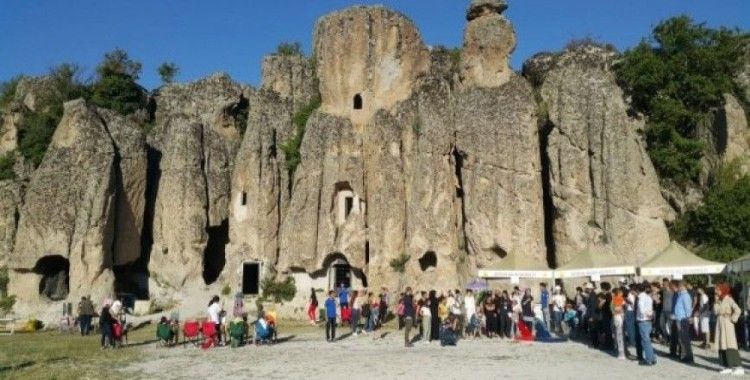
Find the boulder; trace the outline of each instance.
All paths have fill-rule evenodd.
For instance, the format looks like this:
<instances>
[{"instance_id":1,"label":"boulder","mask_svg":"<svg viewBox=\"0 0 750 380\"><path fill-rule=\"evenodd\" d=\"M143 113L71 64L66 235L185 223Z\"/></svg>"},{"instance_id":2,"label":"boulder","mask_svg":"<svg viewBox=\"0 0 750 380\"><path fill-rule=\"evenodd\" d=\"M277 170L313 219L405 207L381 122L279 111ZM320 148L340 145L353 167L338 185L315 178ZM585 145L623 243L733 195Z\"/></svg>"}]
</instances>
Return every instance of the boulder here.
<instances>
[{"instance_id":1,"label":"boulder","mask_svg":"<svg viewBox=\"0 0 750 380\"><path fill-rule=\"evenodd\" d=\"M617 85L613 74L609 69L617 54L609 48L592 45L583 45L552 56L541 56L543 62L527 62L524 74L534 78L541 86L539 90L549 118L544 130L546 143L546 167L551 208L546 211L552 227L557 265L563 265L583 249L596 246L601 250L615 253L623 263L637 263L666 246L670 242L665 223L673 218L672 210L661 195L659 181L645 148L641 133L644 127L644 121L629 115L622 91Z\"/></svg>"},{"instance_id":2,"label":"boulder","mask_svg":"<svg viewBox=\"0 0 750 380\"><path fill-rule=\"evenodd\" d=\"M460 74L462 83L466 86L497 87L508 82L512 72L509 65L509 58L516 45L516 36L512 25L501 13L505 6L504 1L473 1L467 17L469 21L465 29L463 47L461 54Z\"/></svg>"},{"instance_id":3,"label":"boulder","mask_svg":"<svg viewBox=\"0 0 750 380\"><path fill-rule=\"evenodd\" d=\"M364 125L378 109L390 110L395 104L410 97L413 84L418 76L426 72L430 63L428 50L424 44L415 25L404 15L380 6L368 7L359 6L332 13L323 17L316 23L314 37L314 54L323 112L351 119L355 125Z\"/></svg>"},{"instance_id":4,"label":"boulder","mask_svg":"<svg viewBox=\"0 0 750 380\"><path fill-rule=\"evenodd\" d=\"M64 115L54 134L44 160L31 177L20 211L13 258L7 264L13 271L9 292L19 295L19 310L44 308L51 299L75 298L90 294L100 298L111 293L114 279L111 269L113 265L112 251L115 215L115 147L102 119L93 107L80 100L65 103Z\"/></svg>"}]
</instances>

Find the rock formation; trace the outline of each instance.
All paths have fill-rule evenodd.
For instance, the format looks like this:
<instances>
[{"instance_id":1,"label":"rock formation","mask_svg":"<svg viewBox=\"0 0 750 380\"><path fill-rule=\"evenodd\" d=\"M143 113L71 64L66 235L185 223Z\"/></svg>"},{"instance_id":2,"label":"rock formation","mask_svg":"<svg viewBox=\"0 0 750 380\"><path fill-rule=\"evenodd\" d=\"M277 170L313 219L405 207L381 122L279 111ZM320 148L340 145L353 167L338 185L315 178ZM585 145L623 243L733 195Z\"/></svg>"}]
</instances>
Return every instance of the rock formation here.
<instances>
[{"instance_id":1,"label":"rock formation","mask_svg":"<svg viewBox=\"0 0 750 380\"><path fill-rule=\"evenodd\" d=\"M549 122L546 139L546 151L551 202L551 210L556 258L558 266L564 264L579 252L591 246L610 251L619 256L623 262L637 263L648 255L665 247L670 242L664 221L671 219L671 210L660 194L659 182L639 133L644 127L643 120L631 117L621 91L609 69L616 53L606 48L592 45L585 45L554 55L539 55L525 64L524 73L541 84L540 93L549 116Z\"/></svg>"},{"instance_id":2,"label":"rock formation","mask_svg":"<svg viewBox=\"0 0 750 380\"><path fill-rule=\"evenodd\" d=\"M468 23L464 35L464 41L461 59L461 74L462 80L467 86L496 87L508 82L512 73L509 64L509 58L516 45L516 37L512 26L508 20L500 14L507 8L506 0L473 0L467 12Z\"/></svg>"}]
</instances>

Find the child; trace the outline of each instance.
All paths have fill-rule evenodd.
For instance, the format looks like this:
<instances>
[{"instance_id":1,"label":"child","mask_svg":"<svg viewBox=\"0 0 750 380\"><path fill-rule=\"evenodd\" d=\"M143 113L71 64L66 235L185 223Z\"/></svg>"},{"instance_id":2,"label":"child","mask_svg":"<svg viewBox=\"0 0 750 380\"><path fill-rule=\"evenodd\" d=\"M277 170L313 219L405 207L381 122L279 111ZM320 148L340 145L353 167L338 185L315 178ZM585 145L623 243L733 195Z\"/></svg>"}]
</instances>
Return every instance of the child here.
<instances>
[{"instance_id":1,"label":"child","mask_svg":"<svg viewBox=\"0 0 750 380\"><path fill-rule=\"evenodd\" d=\"M329 342L333 342L335 339L336 319L337 315L336 306L336 301L334 297L334 291L329 291L328 296L325 302L326 316L326 326L325 330L326 334L326 340Z\"/></svg>"},{"instance_id":2,"label":"child","mask_svg":"<svg viewBox=\"0 0 750 380\"><path fill-rule=\"evenodd\" d=\"M480 315L476 313L473 313L470 318L467 328L467 335L472 338L478 338L480 335Z\"/></svg>"},{"instance_id":3,"label":"child","mask_svg":"<svg viewBox=\"0 0 750 380\"><path fill-rule=\"evenodd\" d=\"M563 318L564 321L563 326L565 334L569 336L570 339L575 339L576 335L576 331L579 319L578 314L574 308L572 304L568 303L565 308L565 312Z\"/></svg>"}]
</instances>

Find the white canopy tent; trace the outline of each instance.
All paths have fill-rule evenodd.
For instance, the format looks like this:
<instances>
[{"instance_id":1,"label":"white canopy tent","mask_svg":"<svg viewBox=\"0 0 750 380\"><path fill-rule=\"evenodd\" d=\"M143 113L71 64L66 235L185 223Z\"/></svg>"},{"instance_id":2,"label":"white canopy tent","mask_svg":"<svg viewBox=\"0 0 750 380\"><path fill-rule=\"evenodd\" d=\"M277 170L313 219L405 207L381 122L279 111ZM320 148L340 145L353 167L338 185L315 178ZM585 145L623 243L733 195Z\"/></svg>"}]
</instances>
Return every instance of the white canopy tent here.
<instances>
[{"instance_id":1,"label":"white canopy tent","mask_svg":"<svg viewBox=\"0 0 750 380\"><path fill-rule=\"evenodd\" d=\"M592 280L598 281L601 276L621 276L632 275L636 273L636 268L632 265L622 264L614 254L607 252L600 252L587 248L581 252L569 262L555 270L555 277L563 279L570 278L591 277Z\"/></svg>"},{"instance_id":2,"label":"white canopy tent","mask_svg":"<svg viewBox=\"0 0 750 380\"><path fill-rule=\"evenodd\" d=\"M480 269L478 272L478 277L488 279L511 279L511 282L518 283L521 278L547 279L553 277L552 271L545 265L537 262L528 257L510 253L503 259L497 267L490 269Z\"/></svg>"},{"instance_id":3,"label":"white canopy tent","mask_svg":"<svg viewBox=\"0 0 750 380\"><path fill-rule=\"evenodd\" d=\"M729 273L739 274L740 273L750 272L750 254L741 257L730 262L726 266L725 270Z\"/></svg>"},{"instance_id":4,"label":"white canopy tent","mask_svg":"<svg viewBox=\"0 0 750 380\"><path fill-rule=\"evenodd\" d=\"M673 240L665 249L640 266L640 275L645 277L652 276L672 276L676 278L680 278L685 275L706 274L717 274L722 272L725 268L727 264L712 261L704 259L696 255L683 246Z\"/></svg>"}]
</instances>

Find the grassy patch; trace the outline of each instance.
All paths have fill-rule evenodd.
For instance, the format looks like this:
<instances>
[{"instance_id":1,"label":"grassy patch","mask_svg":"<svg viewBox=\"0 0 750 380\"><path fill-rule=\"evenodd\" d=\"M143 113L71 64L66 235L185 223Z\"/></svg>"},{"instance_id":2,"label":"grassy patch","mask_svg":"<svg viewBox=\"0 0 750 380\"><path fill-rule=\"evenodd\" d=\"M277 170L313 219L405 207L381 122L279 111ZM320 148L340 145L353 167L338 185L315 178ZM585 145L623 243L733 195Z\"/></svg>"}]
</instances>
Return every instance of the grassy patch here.
<instances>
[{"instance_id":1,"label":"grassy patch","mask_svg":"<svg viewBox=\"0 0 750 380\"><path fill-rule=\"evenodd\" d=\"M99 335L85 337L63 334L56 332L28 333L0 336L0 379L56 379L120 378L125 376L112 371L124 367L129 363L142 357L140 348L143 344L154 342L154 328L148 326L142 329L130 332L129 336L130 346L114 350L100 350Z\"/></svg>"}]
</instances>

